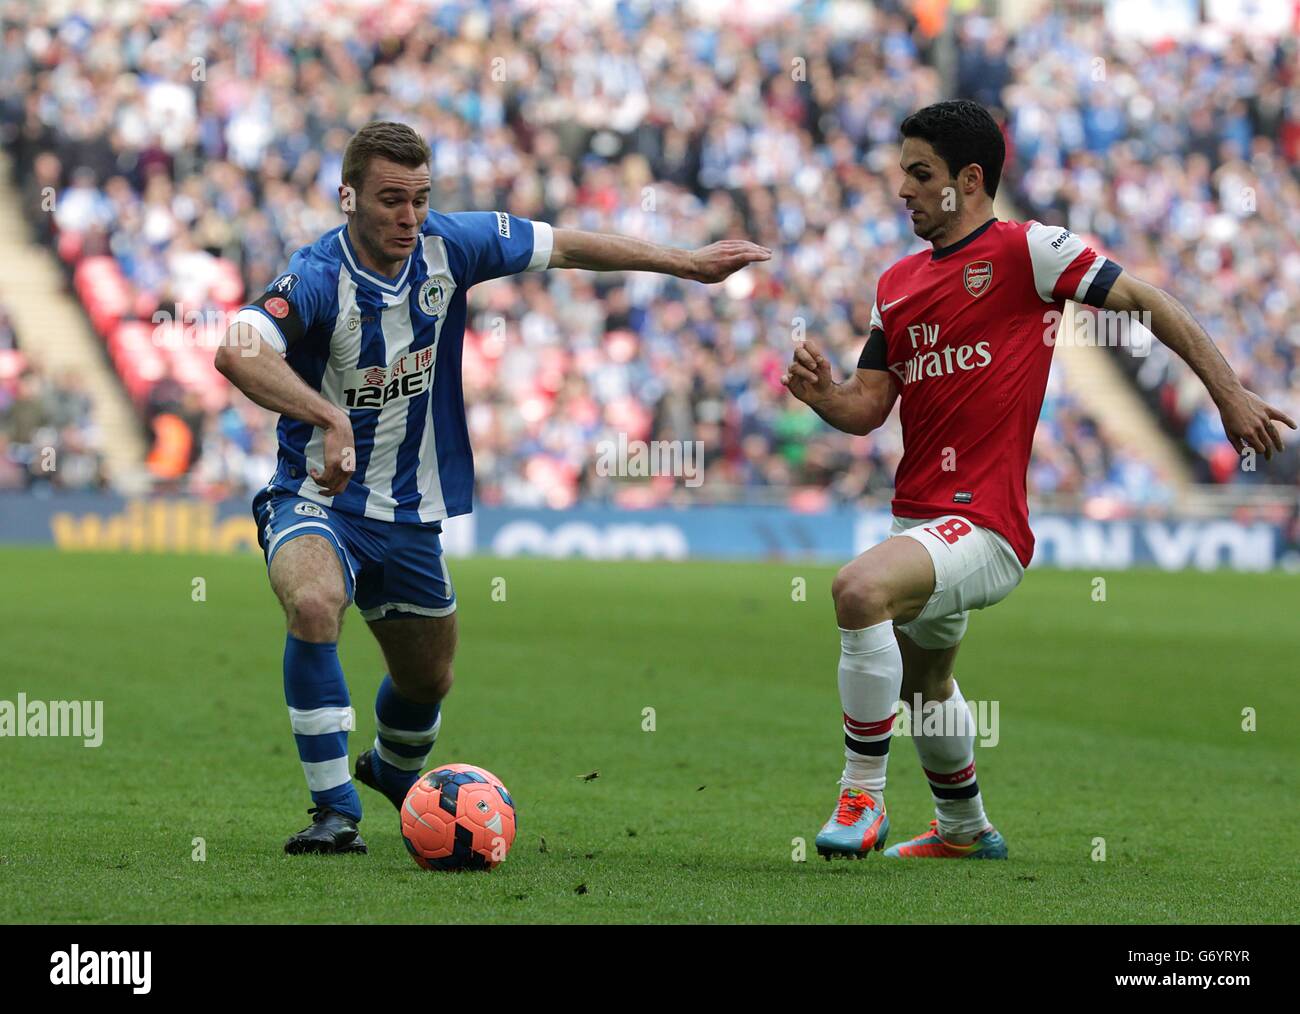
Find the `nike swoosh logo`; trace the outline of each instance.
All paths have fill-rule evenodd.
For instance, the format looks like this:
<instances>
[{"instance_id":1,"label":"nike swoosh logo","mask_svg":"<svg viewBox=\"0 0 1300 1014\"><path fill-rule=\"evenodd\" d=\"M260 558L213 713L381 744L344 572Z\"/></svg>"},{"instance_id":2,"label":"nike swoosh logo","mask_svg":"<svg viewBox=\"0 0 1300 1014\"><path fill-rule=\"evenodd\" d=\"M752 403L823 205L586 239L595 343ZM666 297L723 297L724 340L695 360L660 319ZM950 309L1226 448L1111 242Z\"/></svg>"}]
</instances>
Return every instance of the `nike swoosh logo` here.
<instances>
[{"instance_id":1,"label":"nike swoosh logo","mask_svg":"<svg viewBox=\"0 0 1300 1014\"><path fill-rule=\"evenodd\" d=\"M880 311L882 313L886 311L893 306L907 298L906 295L888 303L881 304Z\"/></svg>"}]
</instances>

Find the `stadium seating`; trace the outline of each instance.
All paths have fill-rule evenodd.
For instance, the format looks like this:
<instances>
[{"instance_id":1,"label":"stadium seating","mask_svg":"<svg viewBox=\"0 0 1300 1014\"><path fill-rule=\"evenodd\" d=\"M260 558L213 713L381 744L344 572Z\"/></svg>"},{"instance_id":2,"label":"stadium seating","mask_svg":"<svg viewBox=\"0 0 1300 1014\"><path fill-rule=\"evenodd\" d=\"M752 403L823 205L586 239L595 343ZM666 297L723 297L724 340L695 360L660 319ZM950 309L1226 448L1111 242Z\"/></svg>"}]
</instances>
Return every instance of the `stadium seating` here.
<instances>
[{"instance_id":1,"label":"stadium seating","mask_svg":"<svg viewBox=\"0 0 1300 1014\"><path fill-rule=\"evenodd\" d=\"M879 271L920 245L899 213L894 147L898 121L916 105L945 96L927 33L905 14L878 11L859 26L829 24L827 9L725 31L682 8L621 8L575 32L541 8L486 25L484 4L448 5L393 34L383 15L352 21L341 8L317 17L277 8L272 35L244 7L223 12L219 34L205 31L212 13L193 6L142 16L151 40L110 22L50 50L31 32L10 59L28 70L0 84L5 133L19 172L30 177L42 152L55 151L75 194L52 239L126 389L142 411L165 376L203 403L192 481L239 492L260 483L253 469L268 460L268 420L210 369L211 348L152 323L156 313L229 311L276 276L293 250L340 221L334 190L349 130L375 117L412 122L432 141L435 207L499 207L559 224L691 245L746 235L777 249L773 263L712 289L644 276L612 281L562 272L484 285L473 294L464 369L481 496L490 502L568 504L583 496L658 502L676 495L671 486L626 490L595 474L595 442L616 433L707 442L705 497L805 504L885 495L901 449L896 421L865 439L832 432L786 398L778 379L797 325L824 343L843 373L857 361ZM1210 141L1236 146L1235 162L1189 172L1206 139L1165 113L1148 151L1136 99L1118 113L1091 88L1086 57L1098 27L1049 17L1027 27L1010 47L991 23L972 15L958 25L965 49L954 86L991 102L1000 89L1011 149L1009 192L1027 212L1098 237L1113 257L1189 298L1237 367L1263 390L1295 406L1295 340L1275 325L1297 262L1294 242L1276 249L1244 218L1215 245L1216 263L1184 241L1157 243L1165 221L1206 220L1249 165L1277 205L1295 193L1295 163L1250 132L1272 128L1228 113L1211 124ZM1042 419L1030 481L1034 493L1167 500L1170 493L1134 445L1113 443L1056 378ZM1220 61L1179 45L1150 61L1108 39L1126 57L1111 67L1193 110L1197 97L1234 73L1264 92L1281 80L1277 61L1245 58L1239 46ZM1169 428L1203 463L1206 482L1243 477L1182 365L1155 355L1132 372ZM80 129L79 102L121 129L98 135ZM476 72L491 50L512 69L499 84ZM1196 200L1167 197L1134 214L1132 192L1178 195L1191 186ZM1297 482L1296 454L1254 479ZM192 80L190 41L202 33L205 77ZM58 34L56 15L31 10L30 26ZM1199 89L1170 88L1189 67L1201 74ZM1245 248L1251 267L1225 271L1222 260ZM792 76L786 51L818 54ZM12 99L34 81L40 93L26 108ZM1078 68L1044 55L1077 51ZM30 76L55 61L59 75ZM255 74L238 57L255 51ZM329 42L346 26L348 46Z\"/></svg>"}]
</instances>

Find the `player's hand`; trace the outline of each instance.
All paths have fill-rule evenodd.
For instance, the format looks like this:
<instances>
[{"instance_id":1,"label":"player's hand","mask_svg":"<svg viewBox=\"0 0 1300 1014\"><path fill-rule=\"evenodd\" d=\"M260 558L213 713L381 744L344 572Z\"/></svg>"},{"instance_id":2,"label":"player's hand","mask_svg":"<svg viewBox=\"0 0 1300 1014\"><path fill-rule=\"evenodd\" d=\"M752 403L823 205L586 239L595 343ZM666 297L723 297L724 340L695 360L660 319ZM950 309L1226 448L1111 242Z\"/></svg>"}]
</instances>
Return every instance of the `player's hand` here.
<instances>
[{"instance_id":1,"label":"player's hand","mask_svg":"<svg viewBox=\"0 0 1300 1014\"><path fill-rule=\"evenodd\" d=\"M309 469L309 474L326 496L337 496L345 489L356 466L356 457L354 439L349 417L340 411L333 424L324 430L324 470Z\"/></svg>"},{"instance_id":2,"label":"player's hand","mask_svg":"<svg viewBox=\"0 0 1300 1014\"><path fill-rule=\"evenodd\" d=\"M821 401L829 395L834 385L830 363L811 339L796 343L791 364L782 378L782 382L796 398L810 405Z\"/></svg>"},{"instance_id":3,"label":"player's hand","mask_svg":"<svg viewBox=\"0 0 1300 1014\"><path fill-rule=\"evenodd\" d=\"M772 250L747 241L725 240L693 251L690 255L690 266L682 277L708 284L719 282L751 263L770 260Z\"/></svg>"},{"instance_id":4,"label":"player's hand","mask_svg":"<svg viewBox=\"0 0 1300 1014\"><path fill-rule=\"evenodd\" d=\"M1236 390L1226 397L1219 405L1222 421L1226 435L1239 455L1248 445L1264 455L1266 460L1270 460L1274 451L1281 453L1285 447L1280 432L1274 421L1283 422L1293 430L1297 428L1296 422L1280 410L1266 403L1252 392L1239 385Z\"/></svg>"}]
</instances>

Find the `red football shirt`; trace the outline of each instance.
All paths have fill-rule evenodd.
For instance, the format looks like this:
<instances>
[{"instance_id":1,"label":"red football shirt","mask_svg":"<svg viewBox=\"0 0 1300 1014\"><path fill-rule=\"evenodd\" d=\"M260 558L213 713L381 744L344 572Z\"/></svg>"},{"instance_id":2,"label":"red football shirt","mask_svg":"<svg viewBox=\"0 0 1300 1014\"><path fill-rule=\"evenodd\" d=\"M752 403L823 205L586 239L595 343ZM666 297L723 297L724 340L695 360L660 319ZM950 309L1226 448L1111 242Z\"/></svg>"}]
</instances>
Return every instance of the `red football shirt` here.
<instances>
[{"instance_id":1,"label":"red football shirt","mask_svg":"<svg viewBox=\"0 0 1300 1014\"><path fill-rule=\"evenodd\" d=\"M992 220L951 246L908 256L883 273L877 288L870 336L858 366L889 370L900 388L904 455L897 470L892 512L899 517L926 518L955 513L1004 535L1024 566L1032 559L1034 540L1028 524L1026 477L1033 438L1048 377L1056 326L1066 299L1101 307L1121 268L1063 228Z\"/></svg>"}]
</instances>

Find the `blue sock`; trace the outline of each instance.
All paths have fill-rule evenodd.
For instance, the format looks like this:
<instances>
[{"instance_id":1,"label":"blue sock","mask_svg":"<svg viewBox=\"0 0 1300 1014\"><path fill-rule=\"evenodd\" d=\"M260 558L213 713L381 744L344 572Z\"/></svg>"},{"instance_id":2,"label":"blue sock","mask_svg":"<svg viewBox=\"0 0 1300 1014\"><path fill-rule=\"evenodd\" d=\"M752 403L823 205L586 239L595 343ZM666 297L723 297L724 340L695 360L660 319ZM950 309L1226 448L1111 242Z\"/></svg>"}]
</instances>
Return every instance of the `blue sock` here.
<instances>
[{"instance_id":1,"label":"blue sock","mask_svg":"<svg viewBox=\"0 0 1300 1014\"><path fill-rule=\"evenodd\" d=\"M354 723L348 690L339 661L336 643L313 643L302 641L290 634L286 636L284 659L284 691L299 755L313 800L317 807L328 807L359 821L362 814L361 802L349 774L347 736Z\"/></svg>"},{"instance_id":2,"label":"blue sock","mask_svg":"<svg viewBox=\"0 0 1300 1014\"><path fill-rule=\"evenodd\" d=\"M390 675L386 674L377 693L375 705L377 724L374 767L382 784L392 793L404 795L417 780L428 756L436 741L440 727L440 704L420 704L403 697L396 688Z\"/></svg>"}]
</instances>

